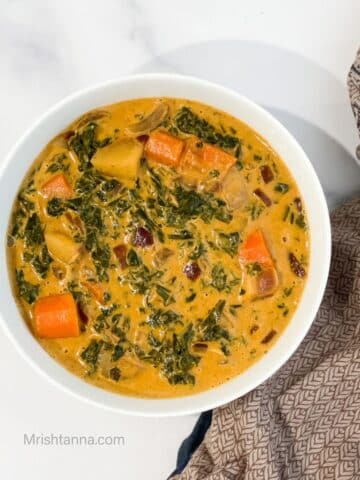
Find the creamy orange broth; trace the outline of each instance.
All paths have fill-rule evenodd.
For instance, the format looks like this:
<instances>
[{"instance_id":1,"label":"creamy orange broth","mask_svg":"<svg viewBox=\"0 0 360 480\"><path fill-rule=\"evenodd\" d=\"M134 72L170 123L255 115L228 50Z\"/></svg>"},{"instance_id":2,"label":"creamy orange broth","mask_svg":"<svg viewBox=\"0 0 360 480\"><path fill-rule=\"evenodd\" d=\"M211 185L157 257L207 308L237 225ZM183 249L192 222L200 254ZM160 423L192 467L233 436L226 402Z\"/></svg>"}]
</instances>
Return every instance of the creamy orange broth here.
<instances>
[{"instance_id":1,"label":"creamy orange broth","mask_svg":"<svg viewBox=\"0 0 360 480\"><path fill-rule=\"evenodd\" d=\"M225 113L203 104L181 99L161 99L147 98L109 105L84 116L50 142L39 155L23 182L9 229L8 252L9 267L16 296L30 331L37 337L33 311L38 298L71 291L82 313L80 336L68 338L38 338L42 347L67 369L87 381L105 389L128 395L159 398L186 395L212 388L240 374L265 354L287 326L296 309L304 287L309 253L309 234L298 188L286 166L269 144L247 125ZM110 173L97 177L100 184L88 191L81 215L71 202L73 198L85 198L78 179L95 172L91 162L101 161L108 148L115 148L115 162L117 145L130 135L126 128L150 114L160 103L165 103L170 107L160 125L152 124L151 129L165 132L201 150L205 143L178 128L176 116L183 106L213 126L216 132L239 140L239 147L218 142L214 145L234 157L234 165L227 171L188 172L179 166L170 167L149 158L138 166L135 178L127 178L128 172L117 174L113 190L107 180L113 178ZM207 223L197 215L186 219L181 227L172 226L156 213L159 203L158 192L149 172L159 176L162 185L171 190L178 184L187 193L193 191L224 201L220 220L214 217ZM244 265L238 253L247 237L259 228L263 234L278 276L278 284L273 292L263 297L253 287L262 265ZM96 269L91 247L85 245L89 230L84 223L86 205L98 207L105 226L103 232L95 228L101 251L108 245L108 266L102 271ZM191 368L164 368L165 356L157 362L148 352L161 349L162 341L172 345L174 333L180 338L191 323L194 330L179 357L190 358ZM79 153L74 146L74 135L83 133L89 122L93 122L98 145L84 172L79 170ZM43 184L62 172L73 191L72 199L53 200L44 194ZM221 299L226 304L214 323L223 330L219 338L206 341L202 322ZM137 286L129 279L134 271L142 281L144 264L152 276L142 293L136 293ZM153 244L143 247L135 244L134 235L141 226L152 233ZM159 326L149 319L158 311L173 312L175 320ZM190 280L184 272L184 266L194 261L202 272L196 280ZM49 244L49 234L54 233L70 243L59 249ZM100 349L93 364L85 353L92 339ZM40 225L40 240L36 243L36 231L28 223L35 212ZM125 267L112 249L121 244L126 249ZM125 199L129 208L121 214L111 202ZM225 251L222 240L234 232L232 251ZM261 172L264 165L270 168L273 178L266 184ZM170 238L186 229L194 238L180 240ZM200 242L206 250L195 260L189 259ZM136 199L129 189L138 195L149 221L140 214ZM142 265L130 265L129 251L135 252ZM167 259L159 258L158 252L166 247L172 252ZM269 207L255 192L258 188L272 202ZM141 150L148 137L142 134L135 147ZM213 279L220 270L220 284ZM291 253L298 264L288 261ZM94 290L93 285L100 287L100 294ZM34 259L40 255L40 267ZM103 187L109 191L96 194ZM75 247L75 258L71 258Z\"/></svg>"}]
</instances>

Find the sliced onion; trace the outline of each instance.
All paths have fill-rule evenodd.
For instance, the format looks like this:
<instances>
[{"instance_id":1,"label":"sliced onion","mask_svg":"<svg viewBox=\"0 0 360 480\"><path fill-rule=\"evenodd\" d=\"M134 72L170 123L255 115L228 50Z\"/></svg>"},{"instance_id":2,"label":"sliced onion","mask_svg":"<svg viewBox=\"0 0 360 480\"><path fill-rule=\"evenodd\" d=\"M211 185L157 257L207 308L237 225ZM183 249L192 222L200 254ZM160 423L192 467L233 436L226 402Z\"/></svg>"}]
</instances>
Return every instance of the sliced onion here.
<instances>
[{"instance_id":1,"label":"sliced onion","mask_svg":"<svg viewBox=\"0 0 360 480\"><path fill-rule=\"evenodd\" d=\"M224 179L222 186L225 199L231 209L236 209L243 205L247 201L248 195L246 187L245 181L242 174L238 171L236 167L232 167Z\"/></svg>"},{"instance_id":2,"label":"sliced onion","mask_svg":"<svg viewBox=\"0 0 360 480\"><path fill-rule=\"evenodd\" d=\"M110 113L108 111L104 110L96 110L91 112L87 113L80 117L76 123L76 128L78 129L84 126L90 122L93 122L101 119L105 117L110 117Z\"/></svg>"},{"instance_id":3,"label":"sliced onion","mask_svg":"<svg viewBox=\"0 0 360 480\"><path fill-rule=\"evenodd\" d=\"M166 247L162 248L156 252L153 259L153 263L155 267L159 268L164 265L169 258L175 253L174 251Z\"/></svg>"},{"instance_id":4,"label":"sliced onion","mask_svg":"<svg viewBox=\"0 0 360 480\"><path fill-rule=\"evenodd\" d=\"M277 272L275 268L271 266L265 268L261 271L257 277L257 288L256 297L264 297L269 296L274 294L277 288L279 283L278 276Z\"/></svg>"},{"instance_id":5,"label":"sliced onion","mask_svg":"<svg viewBox=\"0 0 360 480\"><path fill-rule=\"evenodd\" d=\"M151 131L158 127L164 120L168 114L169 110L169 105L164 102L159 102L153 111L146 117L140 121L127 127L124 131L125 135L132 137L136 137L147 134Z\"/></svg>"},{"instance_id":6,"label":"sliced onion","mask_svg":"<svg viewBox=\"0 0 360 480\"><path fill-rule=\"evenodd\" d=\"M144 368L143 363L136 357L132 353L127 353L119 360L119 365L122 375L122 379L130 379L136 377Z\"/></svg>"}]
</instances>

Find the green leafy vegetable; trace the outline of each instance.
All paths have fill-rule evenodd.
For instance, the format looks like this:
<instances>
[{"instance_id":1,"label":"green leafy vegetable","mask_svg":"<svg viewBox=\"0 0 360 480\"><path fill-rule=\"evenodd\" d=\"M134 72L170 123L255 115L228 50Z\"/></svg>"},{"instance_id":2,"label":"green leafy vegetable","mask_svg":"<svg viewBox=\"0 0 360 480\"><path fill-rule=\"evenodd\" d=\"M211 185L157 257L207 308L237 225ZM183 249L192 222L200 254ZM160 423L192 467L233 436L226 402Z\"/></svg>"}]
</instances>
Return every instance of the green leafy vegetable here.
<instances>
[{"instance_id":1,"label":"green leafy vegetable","mask_svg":"<svg viewBox=\"0 0 360 480\"><path fill-rule=\"evenodd\" d=\"M130 266L138 266L141 264L141 260L135 251L136 250L130 249L127 255L127 264Z\"/></svg>"},{"instance_id":2,"label":"green leafy vegetable","mask_svg":"<svg viewBox=\"0 0 360 480\"><path fill-rule=\"evenodd\" d=\"M175 302L175 298L171 295L171 291L163 286L158 284L155 286L157 294L162 298L164 306L167 306Z\"/></svg>"},{"instance_id":3,"label":"green leafy vegetable","mask_svg":"<svg viewBox=\"0 0 360 480\"><path fill-rule=\"evenodd\" d=\"M224 269L220 264L216 264L212 269L211 274L212 279L211 284L213 287L219 291L221 291L225 290L227 283L227 274L226 274Z\"/></svg>"},{"instance_id":4,"label":"green leafy vegetable","mask_svg":"<svg viewBox=\"0 0 360 480\"><path fill-rule=\"evenodd\" d=\"M55 173L59 171L68 172L70 167L70 166L69 162L66 162L67 158L66 154L64 153L59 153L54 156L49 166L46 171L51 173Z\"/></svg>"},{"instance_id":5,"label":"green leafy vegetable","mask_svg":"<svg viewBox=\"0 0 360 480\"><path fill-rule=\"evenodd\" d=\"M96 332L99 333L106 329L110 327L110 317L116 309L118 307L117 303L112 305L101 309L101 313L97 316L93 324L93 326Z\"/></svg>"},{"instance_id":6,"label":"green leafy vegetable","mask_svg":"<svg viewBox=\"0 0 360 480\"><path fill-rule=\"evenodd\" d=\"M163 327L174 326L178 324L182 325L182 316L172 310L165 310L159 309L152 312L148 317L145 323L153 328Z\"/></svg>"},{"instance_id":7,"label":"green leafy vegetable","mask_svg":"<svg viewBox=\"0 0 360 480\"><path fill-rule=\"evenodd\" d=\"M288 184L279 182L279 184L278 182L274 188L274 190L280 193L284 194L288 192L289 190L289 186Z\"/></svg>"},{"instance_id":8,"label":"green leafy vegetable","mask_svg":"<svg viewBox=\"0 0 360 480\"><path fill-rule=\"evenodd\" d=\"M188 258L191 260L196 260L206 253L206 249L203 243L199 243L189 255Z\"/></svg>"},{"instance_id":9,"label":"green leafy vegetable","mask_svg":"<svg viewBox=\"0 0 360 480\"><path fill-rule=\"evenodd\" d=\"M198 295L194 292L193 291L190 295L185 298L185 302L187 303L191 303L196 297Z\"/></svg>"},{"instance_id":10,"label":"green leafy vegetable","mask_svg":"<svg viewBox=\"0 0 360 480\"><path fill-rule=\"evenodd\" d=\"M15 278L18 289L19 296L23 298L28 304L33 304L37 298L39 294L40 286L31 283L25 280L25 278L23 270L15 270Z\"/></svg>"},{"instance_id":11,"label":"green leafy vegetable","mask_svg":"<svg viewBox=\"0 0 360 480\"><path fill-rule=\"evenodd\" d=\"M73 296L76 302L83 303L87 296L77 283L74 281L70 281L72 282L68 282L67 286L68 290Z\"/></svg>"},{"instance_id":12,"label":"green leafy vegetable","mask_svg":"<svg viewBox=\"0 0 360 480\"><path fill-rule=\"evenodd\" d=\"M53 198L48 201L47 207L47 211L48 215L55 217L56 217L62 214L66 209L66 207L64 203L61 199L57 198Z\"/></svg>"},{"instance_id":13,"label":"green leafy vegetable","mask_svg":"<svg viewBox=\"0 0 360 480\"><path fill-rule=\"evenodd\" d=\"M114 350L112 356L112 361L116 361L123 357L125 355L126 351L123 344L121 343L119 343L115 345Z\"/></svg>"},{"instance_id":14,"label":"green leafy vegetable","mask_svg":"<svg viewBox=\"0 0 360 480\"><path fill-rule=\"evenodd\" d=\"M90 122L83 128L81 132L76 133L70 140L69 145L71 149L75 152L79 160L79 170L83 171L91 167L90 161L98 149L108 145L112 140L108 137L101 141L99 141L96 137L97 124L93 122Z\"/></svg>"},{"instance_id":15,"label":"green leafy vegetable","mask_svg":"<svg viewBox=\"0 0 360 480\"><path fill-rule=\"evenodd\" d=\"M233 232L229 234L221 233L218 236L218 246L232 257L237 253L240 240L240 234L237 232Z\"/></svg>"},{"instance_id":16,"label":"green leafy vegetable","mask_svg":"<svg viewBox=\"0 0 360 480\"><path fill-rule=\"evenodd\" d=\"M190 371L200 362L200 357L192 354L190 350L191 343L194 336L193 324L189 324L181 333L173 333L170 338L166 337L163 341L157 341L154 336L151 336L150 344L152 348L140 358L158 368L167 379L170 384L195 384L195 377Z\"/></svg>"},{"instance_id":17,"label":"green leafy vegetable","mask_svg":"<svg viewBox=\"0 0 360 480\"><path fill-rule=\"evenodd\" d=\"M26 225L24 234L25 238L25 241L28 246L35 246L43 244L44 240L43 231L39 216L34 212L29 218Z\"/></svg>"},{"instance_id":18,"label":"green leafy vegetable","mask_svg":"<svg viewBox=\"0 0 360 480\"><path fill-rule=\"evenodd\" d=\"M45 278L48 272L50 265L53 260L51 256L49 254L46 244L44 244L39 254L34 256L31 261L32 264L36 272L39 274L41 278Z\"/></svg>"},{"instance_id":19,"label":"green leafy vegetable","mask_svg":"<svg viewBox=\"0 0 360 480\"><path fill-rule=\"evenodd\" d=\"M223 339L229 342L231 338L228 330L223 327L220 322L224 309L226 303L225 300L219 300L216 304L208 313L205 319L199 321L198 325L198 329L200 333L201 339L204 341L217 341Z\"/></svg>"},{"instance_id":20,"label":"green leafy vegetable","mask_svg":"<svg viewBox=\"0 0 360 480\"><path fill-rule=\"evenodd\" d=\"M184 230L178 230L173 233L168 235L169 239L178 240L184 240L191 239L193 238L193 234L188 230Z\"/></svg>"},{"instance_id":21,"label":"green leafy vegetable","mask_svg":"<svg viewBox=\"0 0 360 480\"><path fill-rule=\"evenodd\" d=\"M307 228L306 227L306 224L304 215L303 214L299 214L296 219L295 222L297 226L303 229Z\"/></svg>"},{"instance_id":22,"label":"green leafy vegetable","mask_svg":"<svg viewBox=\"0 0 360 480\"><path fill-rule=\"evenodd\" d=\"M97 243L95 247L92 248L91 254L96 270L99 280L108 280L108 275L107 271L110 265L111 252L108 244L103 244Z\"/></svg>"},{"instance_id":23,"label":"green leafy vegetable","mask_svg":"<svg viewBox=\"0 0 360 480\"><path fill-rule=\"evenodd\" d=\"M111 200L121 188L121 184L115 179L108 179L110 180L105 180L101 182L99 190L96 193L97 197L103 202L107 202Z\"/></svg>"},{"instance_id":24,"label":"green leafy vegetable","mask_svg":"<svg viewBox=\"0 0 360 480\"><path fill-rule=\"evenodd\" d=\"M103 347L104 343L102 340L98 340L92 339L89 344L82 352L80 356L83 361L90 366L90 372L88 373L93 373L96 371L100 353Z\"/></svg>"},{"instance_id":25,"label":"green leafy vegetable","mask_svg":"<svg viewBox=\"0 0 360 480\"><path fill-rule=\"evenodd\" d=\"M246 207L247 212L250 214L252 220L256 220L261 214L263 211L265 207L258 202L250 202Z\"/></svg>"},{"instance_id":26,"label":"green leafy vegetable","mask_svg":"<svg viewBox=\"0 0 360 480\"><path fill-rule=\"evenodd\" d=\"M160 271L150 270L146 265L142 264L135 268L131 268L128 274L121 279L128 283L134 292L140 294L144 294L153 286L154 282L162 276L164 272Z\"/></svg>"},{"instance_id":27,"label":"green leafy vegetable","mask_svg":"<svg viewBox=\"0 0 360 480\"><path fill-rule=\"evenodd\" d=\"M229 278L229 275L225 271L224 267L220 264L215 264L212 269L211 274L211 281L210 285L214 288L219 291L224 291L227 293L231 292L232 288L240 283L240 280L232 274L232 278Z\"/></svg>"},{"instance_id":28,"label":"green leafy vegetable","mask_svg":"<svg viewBox=\"0 0 360 480\"><path fill-rule=\"evenodd\" d=\"M253 262L246 265L246 270L249 275L254 276L258 275L262 270L262 269L261 265L257 262Z\"/></svg>"},{"instance_id":29,"label":"green leafy vegetable","mask_svg":"<svg viewBox=\"0 0 360 480\"><path fill-rule=\"evenodd\" d=\"M120 216L125 212L130 209L130 204L126 199L120 198L113 201L109 204L110 209L118 216Z\"/></svg>"},{"instance_id":30,"label":"green leafy vegetable","mask_svg":"<svg viewBox=\"0 0 360 480\"><path fill-rule=\"evenodd\" d=\"M185 225L188 220L196 218L201 218L205 223L209 223L215 218L224 223L228 223L232 220L232 216L225 202L219 198L215 197L212 193L206 192L199 193L193 190L188 189L178 184L172 193L176 200L177 206L169 204L165 209L166 217L166 221L169 226L180 226Z\"/></svg>"},{"instance_id":31,"label":"green leafy vegetable","mask_svg":"<svg viewBox=\"0 0 360 480\"><path fill-rule=\"evenodd\" d=\"M229 149L233 149L240 143L238 138L228 134L224 134L215 129L215 127L205 120L197 115L188 107L182 107L177 113L174 120L176 127L181 131L185 133L195 135L203 141L210 144L215 144L222 148Z\"/></svg>"}]
</instances>

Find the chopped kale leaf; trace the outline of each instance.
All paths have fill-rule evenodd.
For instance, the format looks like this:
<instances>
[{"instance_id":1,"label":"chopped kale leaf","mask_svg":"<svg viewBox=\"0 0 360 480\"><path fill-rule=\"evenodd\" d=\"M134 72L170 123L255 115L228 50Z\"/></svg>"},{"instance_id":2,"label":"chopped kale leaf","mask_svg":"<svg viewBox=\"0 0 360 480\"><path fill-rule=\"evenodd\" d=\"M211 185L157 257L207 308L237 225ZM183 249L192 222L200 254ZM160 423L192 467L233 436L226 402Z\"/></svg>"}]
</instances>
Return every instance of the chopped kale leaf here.
<instances>
[{"instance_id":1,"label":"chopped kale leaf","mask_svg":"<svg viewBox=\"0 0 360 480\"><path fill-rule=\"evenodd\" d=\"M76 133L70 140L69 143L70 148L75 152L79 160L79 170L84 171L88 169L91 165L90 161L98 149L108 145L112 140L108 137L101 141L99 141L96 137L97 124L93 122L90 122L83 128L81 132Z\"/></svg>"},{"instance_id":2,"label":"chopped kale leaf","mask_svg":"<svg viewBox=\"0 0 360 480\"><path fill-rule=\"evenodd\" d=\"M174 120L177 128L182 132L196 136L206 143L213 144L226 149L233 149L239 145L239 139L232 135L221 133L212 125L209 122L195 114L190 108L183 106L177 113Z\"/></svg>"},{"instance_id":3,"label":"chopped kale leaf","mask_svg":"<svg viewBox=\"0 0 360 480\"><path fill-rule=\"evenodd\" d=\"M161 285L157 284L155 287L157 293L162 299L164 306L167 306L175 302L175 298L171 295L171 291L165 287Z\"/></svg>"},{"instance_id":4,"label":"chopped kale leaf","mask_svg":"<svg viewBox=\"0 0 360 480\"><path fill-rule=\"evenodd\" d=\"M53 260L51 256L49 254L46 244L44 244L39 254L34 256L31 261L32 264L37 273L39 274L41 278L45 278L48 272L50 265Z\"/></svg>"},{"instance_id":5,"label":"chopped kale leaf","mask_svg":"<svg viewBox=\"0 0 360 480\"><path fill-rule=\"evenodd\" d=\"M240 240L240 234L237 232L233 232L228 234L222 233L221 232L218 236L218 246L232 257L237 253Z\"/></svg>"},{"instance_id":6,"label":"chopped kale leaf","mask_svg":"<svg viewBox=\"0 0 360 480\"><path fill-rule=\"evenodd\" d=\"M154 366L160 369L161 373L165 376L170 384L195 384L195 377L190 371L200 362L200 357L192 354L190 350L192 341L195 334L193 324L189 324L181 333L174 333L160 342L153 336L150 337L150 345L152 348L147 353L143 354L142 359L150 363Z\"/></svg>"},{"instance_id":7,"label":"chopped kale leaf","mask_svg":"<svg viewBox=\"0 0 360 480\"><path fill-rule=\"evenodd\" d=\"M287 193L289 190L289 186L288 184L279 182L279 184L278 182L274 188L275 191L283 194Z\"/></svg>"},{"instance_id":8,"label":"chopped kale leaf","mask_svg":"<svg viewBox=\"0 0 360 480\"><path fill-rule=\"evenodd\" d=\"M16 270L15 273L16 284L17 284L19 296L23 298L28 304L33 304L37 298L39 294L40 286L31 283L25 280L25 278L23 270Z\"/></svg>"},{"instance_id":9,"label":"chopped kale leaf","mask_svg":"<svg viewBox=\"0 0 360 480\"><path fill-rule=\"evenodd\" d=\"M152 312L148 317L145 323L153 328L173 326L178 324L182 324L182 316L172 310L165 310L159 309Z\"/></svg>"},{"instance_id":10,"label":"chopped kale leaf","mask_svg":"<svg viewBox=\"0 0 360 480\"><path fill-rule=\"evenodd\" d=\"M230 334L220 323L221 318L224 310L225 304L225 300L219 300L213 308L209 311L207 316L203 319L198 322L198 327L202 341L218 341L222 339L228 341L231 339Z\"/></svg>"},{"instance_id":11,"label":"chopped kale leaf","mask_svg":"<svg viewBox=\"0 0 360 480\"><path fill-rule=\"evenodd\" d=\"M28 246L35 246L43 244L44 240L43 231L39 216L34 212L29 218L25 227L24 235L25 237L25 241Z\"/></svg>"},{"instance_id":12,"label":"chopped kale leaf","mask_svg":"<svg viewBox=\"0 0 360 480\"><path fill-rule=\"evenodd\" d=\"M82 352L80 356L83 361L90 366L90 369L89 373L93 373L96 371L98 363L100 353L103 347L104 343L102 340L98 340L92 339L89 344Z\"/></svg>"},{"instance_id":13,"label":"chopped kale leaf","mask_svg":"<svg viewBox=\"0 0 360 480\"><path fill-rule=\"evenodd\" d=\"M70 165L67 161L66 163L67 157L65 153L60 153L55 155L52 159L51 163L47 169L46 171L50 173L55 173L59 171L68 172L70 167Z\"/></svg>"},{"instance_id":14,"label":"chopped kale leaf","mask_svg":"<svg viewBox=\"0 0 360 480\"><path fill-rule=\"evenodd\" d=\"M57 198L53 198L48 201L47 207L47 211L48 215L55 217L56 217L62 214L66 209L66 207L61 199Z\"/></svg>"}]
</instances>

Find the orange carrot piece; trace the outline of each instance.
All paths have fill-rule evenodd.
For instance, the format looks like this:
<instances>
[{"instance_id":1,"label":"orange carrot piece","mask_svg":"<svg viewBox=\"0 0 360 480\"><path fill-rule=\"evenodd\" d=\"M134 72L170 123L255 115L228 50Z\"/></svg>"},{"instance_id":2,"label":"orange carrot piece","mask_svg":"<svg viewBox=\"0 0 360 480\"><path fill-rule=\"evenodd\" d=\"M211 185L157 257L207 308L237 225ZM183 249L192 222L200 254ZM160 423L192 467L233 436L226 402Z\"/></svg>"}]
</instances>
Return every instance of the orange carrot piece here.
<instances>
[{"instance_id":1,"label":"orange carrot piece","mask_svg":"<svg viewBox=\"0 0 360 480\"><path fill-rule=\"evenodd\" d=\"M80 335L79 318L77 306L73 296L69 293L54 295L43 297L38 299L34 307L35 332L38 337L43 338L57 338L74 337Z\"/></svg>"},{"instance_id":2,"label":"orange carrot piece","mask_svg":"<svg viewBox=\"0 0 360 480\"><path fill-rule=\"evenodd\" d=\"M203 172L207 170L207 168L205 168L203 160L201 155L193 151L192 147L188 147L185 152L181 159L180 165L182 170L186 172L187 171L192 171Z\"/></svg>"},{"instance_id":3,"label":"orange carrot piece","mask_svg":"<svg viewBox=\"0 0 360 480\"><path fill-rule=\"evenodd\" d=\"M89 281L85 281L87 282L82 282L87 289L93 297L101 303L104 303L104 299L105 289L103 285L101 284Z\"/></svg>"},{"instance_id":4,"label":"orange carrot piece","mask_svg":"<svg viewBox=\"0 0 360 480\"><path fill-rule=\"evenodd\" d=\"M256 230L248 236L244 243L240 248L239 252L240 260L245 263L252 263L256 262L262 264L272 265L273 261L270 253L266 245L265 240L263 234L261 230Z\"/></svg>"},{"instance_id":5,"label":"orange carrot piece","mask_svg":"<svg viewBox=\"0 0 360 480\"><path fill-rule=\"evenodd\" d=\"M68 181L63 173L59 173L51 178L46 182L42 185L41 190L44 195L48 198L55 198L53 197L67 199L73 197L73 191Z\"/></svg>"},{"instance_id":6,"label":"orange carrot piece","mask_svg":"<svg viewBox=\"0 0 360 480\"><path fill-rule=\"evenodd\" d=\"M223 150L208 144L204 144L202 156L203 156L203 162L207 169L212 170L218 170L222 173L228 171L232 165L234 165L237 159Z\"/></svg>"},{"instance_id":7,"label":"orange carrot piece","mask_svg":"<svg viewBox=\"0 0 360 480\"><path fill-rule=\"evenodd\" d=\"M177 138L161 131L157 131L151 134L145 146L145 154L151 159L157 162L170 166L174 166L178 165L184 146L184 142Z\"/></svg>"}]
</instances>

